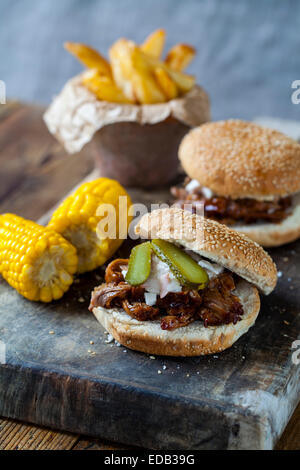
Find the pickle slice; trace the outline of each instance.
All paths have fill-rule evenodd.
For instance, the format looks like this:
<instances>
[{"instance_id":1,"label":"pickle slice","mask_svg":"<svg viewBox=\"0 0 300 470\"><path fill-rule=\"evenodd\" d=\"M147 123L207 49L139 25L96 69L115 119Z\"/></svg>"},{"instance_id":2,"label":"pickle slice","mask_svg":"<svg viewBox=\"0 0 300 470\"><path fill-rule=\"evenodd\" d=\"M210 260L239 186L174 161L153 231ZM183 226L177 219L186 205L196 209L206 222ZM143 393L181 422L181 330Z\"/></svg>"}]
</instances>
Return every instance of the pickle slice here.
<instances>
[{"instance_id":1,"label":"pickle slice","mask_svg":"<svg viewBox=\"0 0 300 470\"><path fill-rule=\"evenodd\" d=\"M138 286L144 283L148 278L150 274L151 270L151 259L152 247L150 242L145 242L147 243L140 244L136 246L132 249L129 261L128 271L125 278L126 282L133 286Z\"/></svg>"},{"instance_id":2,"label":"pickle slice","mask_svg":"<svg viewBox=\"0 0 300 470\"><path fill-rule=\"evenodd\" d=\"M159 240L152 240L153 250L160 260L167 263L169 267L182 286L203 289L205 288L209 280L207 273L194 259L177 246L167 241L158 239Z\"/></svg>"}]
</instances>

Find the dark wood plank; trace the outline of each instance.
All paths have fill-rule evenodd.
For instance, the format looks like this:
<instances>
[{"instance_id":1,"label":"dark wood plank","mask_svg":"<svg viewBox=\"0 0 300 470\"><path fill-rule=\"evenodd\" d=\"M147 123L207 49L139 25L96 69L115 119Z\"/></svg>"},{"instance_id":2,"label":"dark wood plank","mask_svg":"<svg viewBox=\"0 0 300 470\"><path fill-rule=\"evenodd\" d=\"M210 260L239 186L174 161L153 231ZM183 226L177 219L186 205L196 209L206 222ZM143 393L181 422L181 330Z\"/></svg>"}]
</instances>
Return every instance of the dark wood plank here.
<instances>
[{"instance_id":1,"label":"dark wood plank","mask_svg":"<svg viewBox=\"0 0 300 470\"><path fill-rule=\"evenodd\" d=\"M25 424L10 420L6 420L0 419L0 450L71 450L76 446L79 440L78 436L66 433L57 432L31 425Z\"/></svg>"},{"instance_id":2,"label":"dark wood plank","mask_svg":"<svg viewBox=\"0 0 300 470\"><path fill-rule=\"evenodd\" d=\"M296 410L286 428L282 436L278 442L276 446L276 450L300 450L300 406L299 404Z\"/></svg>"},{"instance_id":3,"label":"dark wood plank","mask_svg":"<svg viewBox=\"0 0 300 470\"><path fill-rule=\"evenodd\" d=\"M81 438L74 446L71 450L80 451L85 451L89 450L102 451L117 450L115 451L122 450L130 450L134 449L133 447L121 445L113 443L109 443L105 441L97 439L93 439Z\"/></svg>"},{"instance_id":4,"label":"dark wood plank","mask_svg":"<svg viewBox=\"0 0 300 470\"><path fill-rule=\"evenodd\" d=\"M4 119L0 120L0 163L1 167L0 182L0 213L11 211L28 218L37 219L47 211L92 170L93 162L87 150L75 155L67 155L60 145L49 133L42 120L43 108L24 105L9 105Z\"/></svg>"},{"instance_id":5,"label":"dark wood plank","mask_svg":"<svg viewBox=\"0 0 300 470\"><path fill-rule=\"evenodd\" d=\"M15 111L19 109L23 106L22 103L19 102L15 100L10 100L12 101L8 101L6 105L1 105L0 108L0 123L2 122L8 117L12 116L12 115Z\"/></svg>"}]
</instances>

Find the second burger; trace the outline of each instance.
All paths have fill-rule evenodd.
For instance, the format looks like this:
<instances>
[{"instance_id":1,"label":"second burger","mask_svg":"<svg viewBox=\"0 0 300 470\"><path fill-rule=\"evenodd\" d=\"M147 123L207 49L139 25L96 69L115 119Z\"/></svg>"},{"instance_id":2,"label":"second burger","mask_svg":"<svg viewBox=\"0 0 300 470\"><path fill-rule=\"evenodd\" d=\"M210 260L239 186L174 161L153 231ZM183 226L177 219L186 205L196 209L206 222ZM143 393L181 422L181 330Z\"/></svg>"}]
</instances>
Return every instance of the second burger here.
<instances>
[{"instance_id":1,"label":"second burger","mask_svg":"<svg viewBox=\"0 0 300 470\"><path fill-rule=\"evenodd\" d=\"M179 158L188 177L183 187L172 188L172 193L175 198L175 204L180 207L189 204L194 212L201 207L206 217L227 225L244 234L263 246L267 247L278 246L296 240L300 235L300 144L280 132L262 127L253 123L237 120L230 120L205 124L193 130L183 139L179 151Z\"/></svg>"}]
</instances>

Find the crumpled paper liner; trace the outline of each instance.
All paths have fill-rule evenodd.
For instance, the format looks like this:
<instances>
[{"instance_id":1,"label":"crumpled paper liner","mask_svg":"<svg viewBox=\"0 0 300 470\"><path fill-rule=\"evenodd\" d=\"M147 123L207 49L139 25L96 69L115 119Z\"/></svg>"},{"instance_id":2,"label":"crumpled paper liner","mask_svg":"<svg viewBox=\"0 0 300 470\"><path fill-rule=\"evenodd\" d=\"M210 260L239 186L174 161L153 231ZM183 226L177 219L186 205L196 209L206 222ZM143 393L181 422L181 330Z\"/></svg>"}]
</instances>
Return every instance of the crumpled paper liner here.
<instances>
[{"instance_id":1,"label":"crumpled paper liner","mask_svg":"<svg viewBox=\"0 0 300 470\"><path fill-rule=\"evenodd\" d=\"M194 127L211 120L210 102L207 94L198 84L184 96L166 103L149 105L137 105L113 103L98 100L94 94L81 84L82 74L67 82L61 93L56 97L44 115L45 122L49 130L63 145L67 152L75 153L81 150L93 137L96 132L105 126L115 123L126 122L135 122L141 124L154 124L164 121L171 116L189 127Z\"/></svg>"}]
</instances>

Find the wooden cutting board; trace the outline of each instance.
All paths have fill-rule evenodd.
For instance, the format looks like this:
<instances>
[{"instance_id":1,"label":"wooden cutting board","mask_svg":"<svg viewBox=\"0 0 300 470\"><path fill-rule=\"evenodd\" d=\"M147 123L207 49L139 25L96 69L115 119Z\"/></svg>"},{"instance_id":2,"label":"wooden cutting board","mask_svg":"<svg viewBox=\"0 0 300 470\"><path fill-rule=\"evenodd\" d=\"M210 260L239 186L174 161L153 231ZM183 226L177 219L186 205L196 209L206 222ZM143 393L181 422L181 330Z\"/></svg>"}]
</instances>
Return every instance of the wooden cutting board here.
<instances>
[{"instance_id":1,"label":"wooden cutting board","mask_svg":"<svg viewBox=\"0 0 300 470\"><path fill-rule=\"evenodd\" d=\"M277 289L271 296L262 298L262 309L255 326L230 349L215 356L185 359L150 357L107 342L107 336L88 309L90 293L94 286L100 283L103 270L80 277L63 299L50 305L34 304L23 299L4 282L0 281L0 339L6 350L6 362L0 365L0 415L54 428L154 449L271 449L284 429L299 400L300 384L300 365L293 364L292 343L299 338L300 316L300 242L270 252L282 273ZM13 122L17 127L23 119L28 127L28 141L21 143L12 133L13 126L0 114L9 132L0 134L0 148L5 144L12 171L0 176L2 194L13 191L17 199L17 213L36 219L51 206L82 177L88 174L90 166L89 160L80 161L80 156L68 157L59 168L51 164L53 153L62 151L46 133L37 135L39 112L34 116L23 109L16 110L19 115ZM149 193L135 191L131 194L136 202L163 201L167 196L167 190ZM53 204L46 197L45 192L51 177L55 180L57 190L53 194ZM45 186L35 175L44 171ZM6 202L0 211L11 210ZM127 249L126 244L122 249L124 256ZM15 192L17 181L21 188Z\"/></svg>"}]
</instances>

